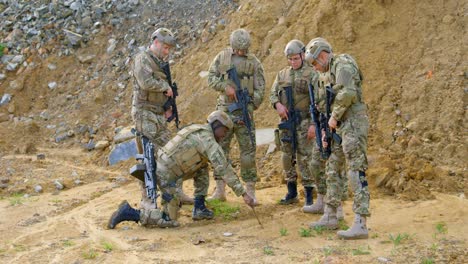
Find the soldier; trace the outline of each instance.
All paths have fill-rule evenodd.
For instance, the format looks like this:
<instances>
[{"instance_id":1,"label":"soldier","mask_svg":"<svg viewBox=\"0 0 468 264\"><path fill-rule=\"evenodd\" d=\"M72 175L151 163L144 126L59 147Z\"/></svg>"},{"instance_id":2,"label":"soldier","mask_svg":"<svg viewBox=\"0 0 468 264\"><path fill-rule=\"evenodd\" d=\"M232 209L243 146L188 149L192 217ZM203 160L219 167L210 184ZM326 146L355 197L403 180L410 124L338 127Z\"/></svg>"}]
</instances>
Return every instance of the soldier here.
<instances>
[{"instance_id":1,"label":"soldier","mask_svg":"<svg viewBox=\"0 0 468 264\"><path fill-rule=\"evenodd\" d=\"M297 193L297 173L293 156L296 155L305 195L305 203L303 209L305 211L309 210L313 203L312 192L314 182L311 173L310 161L314 144L311 129L313 129L309 111L310 100L309 93L309 83L316 87L319 75L312 67L305 63L304 58L305 46L300 40L292 40L285 47L284 53L287 58L289 66L285 68L278 73L271 89L270 102L277 112L282 121L290 120L293 116L288 110L293 110L298 116L297 121L292 121L297 123L296 133L297 141L297 149L293 151L292 142L292 132L284 129L280 130L279 134L282 153L282 162L288 191L285 197L280 200L280 204L289 204L298 202ZM288 102L286 89L292 89L292 101Z\"/></svg>"},{"instance_id":2,"label":"soldier","mask_svg":"<svg viewBox=\"0 0 468 264\"><path fill-rule=\"evenodd\" d=\"M255 137L255 125L253 121L253 111L259 108L264 96L265 83L263 66L257 58L252 54L247 51L250 45L250 35L245 29L239 29L232 32L230 39L230 47L222 51L216 56L209 69L208 83L210 87L219 93L216 109L224 111L231 117L234 122L234 126L233 130L229 131L225 138L221 143L227 157L229 160L230 144L235 133L239 145L240 153L241 176L246 185L247 192L256 202L255 191L255 184L257 180L257 176L255 156L256 152ZM248 110L252 124L251 135L242 120L242 111L229 112L228 106L237 101L236 94L236 86L233 81L229 79L227 73L233 66L236 69L241 83L242 88L247 88L250 96L250 102L248 106ZM216 191L211 198L216 199L225 200L225 184L222 179L222 175L215 174L216 186ZM253 145L250 138L253 137Z\"/></svg>"},{"instance_id":3,"label":"soldier","mask_svg":"<svg viewBox=\"0 0 468 264\"><path fill-rule=\"evenodd\" d=\"M303 209L304 213L320 214L324 214L324 200L327 190L325 169L326 165L326 158L324 158L317 143L314 143L314 147L312 151L310 162L311 173L314 177L317 189L317 199L314 204ZM330 75L327 73L321 73L319 76L318 86L314 86L313 90L315 98L315 105L320 115L324 115L326 112L326 86L329 86L330 80ZM343 162L343 165L338 173L343 174L337 179L341 180L337 183L342 185L342 192L343 190L341 201L345 201L347 197L347 183ZM337 208L337 220L343 220L344 218L342 203ZM315 134L310 137L315 137Z\"/></svg>"},{"instance_id":4,"label":"soldier","mask_svg":"<svg viewBox=\"0 0 468 264\"><path fill-rule=\"evenodd\" d=\"M145 50L135 56L133 69L134 83L133 88L132 111L132 117L134 121L136 130L151 141L156 146L155 153L159 147L163 146L169 141L171 134L166 123L166 118L172 114L170 109L165 113L163 106L168 97L173 97L173 92L162 69L162 65L167 61L172 50L176 44L174 34L169 30L165 28L160 28L152 33L150 46ZM141 186L142 198L140 206L147 209L156 208L156 206L151 200L147 198L144 185ZM190 202L190 198L183 196L187 202Z\"/></svg>"},{"instance_id":5,"label":"soldier","mask_svg":"<svg viewBox=\"0 0 468 264\"><path fill-rule=\"evenodd\" d=\"M113 229L119 223L123 221L131 221L140 222L143 226L154 225L161 227L174 227L179 225L178 221L179 201L177 190L184 180L193 178L195 187L195 201L191 219L197 220L213 218L213 212L205 207L205 198L207 194L209 182L208 166L210 162L216 175L223 175L223 179L233 190L237 196L243 196L244 202L253 207L253 199L247 194L232 167L227 160L221 147L218 143L224 138L228 131L233 129L233 123L227 114L221 111L216 111L207 116L208 125L191 125L179 131L176 136L158 151L157 170L157 184L162 194L162 200L163 210L157 209L143 209L139 210L133 209L125 200L120 204L118 210L113 213L108 223L108 228Z\"/></svg>"},{"instance_id":6,"label":"soldier","mask_svg":"<svg viewBox=\"0 0 468 264\"><path fill-rule=\"evenodd\" d=\"M368 238L368 230L366 224L366 218L370 215L369 208L370 196L365 172L368 167L366 152L367 148L368 125L367 106L363 102L361 85L363 78L355 60L349 54L334 55L330 44L324 38L315 38L310 41L306 48L306 59L317 71L329 73L333 90L336 95L333 103L331 116L328 122L330 129L335 129L342 139L342 146L332 141L332 153L327 162L326 168L327 180L327 190L325 211L319 221L312 223L311 227L321 226L333 229L338 228L336 212L343 194L339 170L342 165L346 162L350 184L354 193L354 200L353 209L355 216L353 226L345 231L338 231L338 237L346 239Z\"/></svg>"}]
</instances>

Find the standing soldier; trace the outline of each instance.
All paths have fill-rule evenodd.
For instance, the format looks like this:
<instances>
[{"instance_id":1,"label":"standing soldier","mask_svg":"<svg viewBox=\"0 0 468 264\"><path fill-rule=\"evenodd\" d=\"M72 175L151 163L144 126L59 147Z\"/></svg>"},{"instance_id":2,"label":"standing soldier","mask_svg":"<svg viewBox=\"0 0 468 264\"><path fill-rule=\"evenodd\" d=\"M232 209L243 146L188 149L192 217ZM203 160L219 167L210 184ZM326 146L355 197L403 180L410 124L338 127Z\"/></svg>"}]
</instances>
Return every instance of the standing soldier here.
<instances>
[{"instance_id":1,"label":"standing soldier","mask_svg":"<svg viewBox=\"0 0 468 264\"><path fill-rule=\"evenodd\" d=\"M241 176L246 185L246 191L253 198L256 204L255 189L255 184L257 180L256 162L255 127L253 120L253 111L259 108L264 96L265 83L263 66L257 58L247 51L251 43L249 33L243 29L238 29L233 31L230 37L230 47L222 51L216 56L209 69L208 84L210 87L219 93L216 109L226 112L234 122L234 127L232 131L229 131L225 138L221 143L227 157L229 160L230 144L235 133L240 149L240 154ZM230 112L227 108L232 104L237 102L236 89L247 89L249 98L248 109L248 115L250 119L251 126L249 129L243 120L243 114L241 110ZM225 183L222 179L222 175L215 174L216 186L216 191L211 198L216 199L225 200ZM228 72L234 68L237 72L237 76L240 81L241 87L237 87L234 81L229 76Z\"/></svg>"},{"instance_id":2,"label":"standing soldier","mask_svg":"<svg viewBox=\"0 0 468 264\"><path fill-rule=\"evenodd\" d=\"M173 96L173 92L162 69L163 64L167 62L169 55L176 44L174 34L169 30L165 28L159 28L151 34L151 45L146 50L141 52L135 57L133 69L134 83L132 105L132 117L135 123L135 127L138 133L147 138L156 146L155 154L158 148L163 146L169 141L171 134L167 127L166 118L172 114L171 110L165 111L163 107L168 98ZM147 209L156 208L156 204L147 198L144 184L142 184L142 198L140 206ZM180 190L181 196L186 197Z\"/></svg>"},{"instance_id":3,"label":"standing soldier","mask_svg":"<svg viewBox=\"0 0 468 264\"><path fill-rule=\"evenodd\" d=\"M288 191L285 197L280 200L280 204L289 204L298 202L297 193L297 173L295 165L297 159L305 195L305 203L303 209L305 211L309 210L313 203L312 192L314 182L311 173L310 161L314 145L313 134L314 133L309 111L310 102L309 91L309 84L317 87L319 74L304 61L305 46L300 40L292 40L285 47L284 53L287 58L289 66L285 68L278 73L271 89L270 100L272 105L276 110L282 122L280 125L289 122L289 129L280 129L279 133L282 155L282 162ZM291 129L294 125L295 131Z\"/></svg>"},{"instance_id":4,"label":"standing soldier","mask_svg":"<svg viewBox=\"0 0 468 264\"><path fill-rule=\"evenodd\" d=\"M331 116L328 122L330 129L335 130L342 139L342 145L338 145L335 141L332 141L332 153L327 162L326 168L327 180L327 190L325 211L319 221L312 223L311 227L321 226L333 229L338 228L336 212L342 197L343 185L339 183L343 175L338 172L345 161L346 163L350 184L354 193L354 200L353 209L355 216L353 226L345 231L338 231L338 237L346 239L368 238L368 230L366 224L366 218L370 215L369 208L370 196L365 172L368 168L367 157L367 147L368 125L367 107L363 102L361 85L363 78L360 70L355 60L349 54L334 55L330 44L324 38L315 38L310 41L306 48L306 58L319 72L329 72L331 81L332 89L335 95Z\"/></svg>"},{"instance_id":5,"label":"standing soldier","mask_svg":"<svg viewBox=\"0 0 468 264\"><path fill-rule=\"evenodd\" d=\"M112 229L122 221L131 221L140 222L143 226L154 225L161 227L175 227L179 225L177 221L180 207L177 191L184 180L193 178L195 189L195 202L192 214L192 220L210 219L214 216L213 212L206 208L205 201L209 184L208 164L212 165L215 175L222 175L222 179L231 187L237 196L243 196L244 202L250 206L254 206L254 201L246 192L229 162L226 158L223 150L218 143L233 127L233 123L227 114L222 111L215 111L208 116L206 125L191 125L180 130L174 138L158 151L157 172L157 184L161 192L163 209L145 209L137 210L131 207L127 201L123 201L109 219L108 228Z\"/></svg>"}]
</instances>

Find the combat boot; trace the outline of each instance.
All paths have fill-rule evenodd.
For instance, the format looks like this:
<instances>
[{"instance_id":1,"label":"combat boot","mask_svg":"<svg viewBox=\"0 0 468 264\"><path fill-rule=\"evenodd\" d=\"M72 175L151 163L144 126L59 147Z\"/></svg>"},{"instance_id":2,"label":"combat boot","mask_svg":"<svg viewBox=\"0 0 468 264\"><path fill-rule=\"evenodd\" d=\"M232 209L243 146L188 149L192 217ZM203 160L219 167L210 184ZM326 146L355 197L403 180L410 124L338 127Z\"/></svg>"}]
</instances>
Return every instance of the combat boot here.
<instances>
[{"instance_id":1,"label":"combat boot","mask_svg":"<svg viewBox=\"0 0 468 264\"><path fill-rule=\"evenodd\" d=\"M321 194L317 194L317 199L315 203L309 206L307 206L307 205L303 207L303 212L306 213L319 214L323 214L324 212L324 201L323 203L324 196Z\"/></svg>"},{"instance_id":2,"label":"combat boot","mask_svg":"<svg viewBox=\"0 0 468 264\"><path fill-rule=\"evenodd\" d=\"M254 201L254 206L258 205L257 200L255 194L255 182L246 182L246 192Z\"/></svg>"},{"instance_id":3,"label":"combat boot","mask_svg":"<svg viewBox=\"0 0 468 264\"><path fill-rule=\"evenodd\" d=\"M337 232L338 237L344 239L363 239L368 238L368 230L366 224L366 217L359 214L355 214L355 218L352 227L345 231L343 230Z\"/></svg>"},{"instance_id":4,"label":"combat boot","mask_svg":"<svg viewBox=\"0 0 468 264\"><path fill-rule=\"evenodd\" d=\"M210 210L206 208L205 203L205 196L196 196L194 200L194 207L192 213L192 219L194 220L211 219L214 217L214 213Z\"/></svg>"},{"instance_id":5,"label":"combat boot","mask_svg":"<svg viewBox=\"0 0 468 264\"><path fill-rule=\"evenodd\" d=\"M183 204L194 204L194 199L186 194L184 193L182 188L178 188L177 191L177 195L179 199L179 201Z\"/></svg>"},{"instance_id":6,"label":"combat boot","mask_svg":"<svg viewBox=\"0 0 468 264\"><path fill-rule=\"evenodd\" d=\"M338 227L338 222L336 214L336 208L333 207L328 205L325 205L324 213L320 219L316 222L314 222L309 225L311 229L318 227L322 227L328 229L337 229Z\"/></svg>"},{"instance_id":7,"label":"combat boot","mask_svg":"<svg viewBox=\"0 0 468 264\"><path fill-rule=\"evenodd\" d=\"M279 203L282 205L286 205L296 203L298 202L297 193L297 182L295 181L288 181L287 184L288 192L285 197L281 199Z\"/></svg>"},{"instance_id":8,"label":"combat boot","mask_svg":"<svg viewBox=\"0 0 468 264\"><path fill-rule=\"evenodd\" d=\"M112 215L109 220L108 223L107 227L110 229L114 229L117 224L124 221L134 221L138 223L140 220L140 210L137 210L131 207L126 200L122 202L121 203L118 208Z\"/></svg>"},{"instance_id":9,"label":"combat boot","mask_svg":"<svg viewBox=\"0 0 468 264\"><path fill-rule=\"evenodd\" d=\"M216 199L222 201L226 201L225 187L225 183L224 180L216 180L216 189L214 194L209 198L207 199L210 201Z\"/></svg>"},{"instance_id":10,"label":"combat boot","mask_svg":"<svg viewBox=\"0 0 468 264\"><path fill-rule=\"evenodd\" d=\"M340 220L344 220L343 204L343 202L341 202L339 206L337 208L337 218L340 222Z\"/></svg>"}]
</instances>

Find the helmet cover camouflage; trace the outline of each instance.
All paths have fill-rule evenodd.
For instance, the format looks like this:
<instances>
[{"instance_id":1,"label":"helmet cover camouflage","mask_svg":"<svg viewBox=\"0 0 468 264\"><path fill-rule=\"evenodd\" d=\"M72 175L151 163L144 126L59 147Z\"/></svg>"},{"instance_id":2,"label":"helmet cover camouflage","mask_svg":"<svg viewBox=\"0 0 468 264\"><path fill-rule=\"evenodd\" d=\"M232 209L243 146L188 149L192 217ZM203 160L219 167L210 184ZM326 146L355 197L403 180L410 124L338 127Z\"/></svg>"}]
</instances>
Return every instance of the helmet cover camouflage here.
<instances>
[{"instance_id":1,"label":"helmet cover camouflage","mask_svg":"<svg viewBox=\"0 0 468 264\"><path fill-rule=\"evenodd\" d=\"M312 39L307 45L306 48L305 59L308 61L312 60L316 60L321 52L324 51L328 53L332 53L332 48L330 44L324 39L320 37Z\"/></svg>"},{"instance_id":2,"label":"helmet cover camouflage","mask_svg":"<svg viewBox=\"0 0 468 264\"><path fill-rule=\"evenodd\" d=\"M207 118L208 123L212 124L213 122L218 121L224 126L228 128L230 130L232 130L234 124L230 117L224 112L219 110L215 110L217 111L212 112Z\"/></svg>"},{"instance_id":3,"label":"helmet cover camouflage","mask_svg":"<svg viewBox=\"0 0 468 264\"><path fill-rule=\"evenodd\" d=\"M233 49L238 50L246 50L249 48L250 44L250 34L244 29L238 29L234 31L233 31L230 37L230 44Z\"/></svg>"},{"instance_id":4,"label":"helmet cover camouflage","mask_svg":"<svg viewBox=\"0 0 468 264\"><path fill-rule=\"evenodd\" d=\"M157 30L153 32L151 36L151 40L153 41L156 39L163 43L171 46L175 46L176 44L175 38L173 33L168 29L166 28L158 28Z\"/></svg>"},{"instance_id":5,"label":"helmet cover camouflage","mask_svg":"<svg viewBox=\"0 0 468 264\"><path fill-rule=\"evenodd\" d=\"M290 56L291 55L299 54L305 52L305 45L299 40L295 39L288 42L288 43L285 48L284 53L286 57Z\"/></svg>"}]
</instances>

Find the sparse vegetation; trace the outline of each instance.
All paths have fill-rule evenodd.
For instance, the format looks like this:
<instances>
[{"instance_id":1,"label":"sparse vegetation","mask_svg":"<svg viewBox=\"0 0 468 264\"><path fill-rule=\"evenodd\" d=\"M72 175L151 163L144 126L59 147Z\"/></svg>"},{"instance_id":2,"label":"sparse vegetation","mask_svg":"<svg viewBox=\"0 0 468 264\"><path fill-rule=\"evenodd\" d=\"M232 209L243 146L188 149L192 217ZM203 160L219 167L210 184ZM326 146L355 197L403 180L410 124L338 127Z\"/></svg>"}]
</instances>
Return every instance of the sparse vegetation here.
<instances>
[{"instance_id":1,"label":"sparse vegetation","mask_svg":"<svg viewBox=\"0 0 468 264\"><path fill-rule=\"evenodd\" d=\"M104 241L102 244L105 252L110 252L112 251L114 247L112 243Z\"/></svg>"},{"instance_id":2,"label":"sparse vegetation","mask_svg":"<svg viewBox=\"0 0 468 264\"><path fill-rule=\"evenodd\" d=\"M447 234L448 230L448 228L445 222L440 222L436 224L437 235L438 234Z\"/></svg>"},{"instance_id":3,"label":"sparse vegetation","mask_svg":"<svg viewBox=\"0 0 468 264\"><path fill-rule=\"evenodd\" d=\"M9 199L11 207L12 206L20 205L24 203L24 195L21 193L14 193Z\"/></svg>"},{"instance_id":4,"label":"sparse vegetation","mask_svg":"<svg viewBox=\"0 0 468 264\"><path fill-rule=\"evenodd\" d=\"M323 252L325 257L330 256L333 252L334 251L333 248L329 247L326 247L322 249Z\"/></svg>"},{"instance_id":5,"label":"sparse vegetation","mask_svg":"<svg viewBox=\"0 0 468 264\"><path fill-rule=\"evenodd\" d=\"M265 246L263 249L264 254L267 255L274 255L274 253L273 248L269 246Z\"/></svg>"},{"instance_id":6,"label":"sparse vegetation","mask_svg":"<svg viewBox=\"0 0 468 264\"><path fill-rule=\"evenodd\" d=\"M390 241L393 243L394 247L395 247L401 244L402 242L407 240L410 239L410 235L406 233L401 234L399 233L395 236L391 234L389 236Z\"/></svg>"},{"instance_id":7,"label":"sparse vegetation","mask_svg":"<svg viewBox=\"0 0 468 264\"><path fill-rule=\"evenodd\" d=\"M349 227L344 220L339 220L338 225L339 230L345 230L349 229Z\"/></svg>"},{"instance_id":8,"label":"sparse vegetation","mask_svg":"<svg viewBox=\"0 0 468 264\"><path fill-rule=\"evenodd\" d=\"M288 232L289 231L285 228L281 228L280 231L281 236L286 236Z\"/></svg>"},{"instance_id":9,"label":"sparse vegetation","mask_svg":"<svg viewBox=\"0 0 468 264\"><path fill-rule=\"evenodd\" d=\"M207 201L207 205L213 210L215 216L220 216L224 218L226 220L230 220L236 217L240 210L240 206L233 206L226 202L221 201L216 199L209 201Z\"/></svg>"},{"instance_id":10,"label":"sparse vegetation","mask_svg":"<svg viewBox=\"0 0 468 264\"><path fill-rule=\"evenodd\" d=\"M70 247L74 245L74 242L70 240L64 240L62 244L64 245L62 246L69 247Z\"/></svg>"},{"instance_id":11,"label":"sparse vegetation","mask_svg":"<svg viewBox=\"0 0 468 264\"><path fill-rule=\"evenodd\" d=\"M299 231L300 236L303 237L311 237L312 235L311 229L307 228L301 228Z\"/></svg>"},{"instance_id":12,"label":"sparse vegetation","mask_svg":"<svg viewBox=\"0 0 468 264\"><path fill-rule=\"evenodd\" d=\"M424 258L421 262L421 264L434 264L435 262L436 261L432 258Z\"/></svg>"},{"instance_id":13,"label":"sparse vegetation","mask_svg":"<svg viewBox=\"0 0 468 264\"><path fill-rule=\"evenodd\" d=\"M352 254L353 256L360 255L369 255L370 253L370 248L371 247L367 246L367 249L363 247L359 247L356 249L352 249L351 252L352 250Z\"/></svg>"},{"instance_id":14,"label":"sparse vegetation","mask_svg":"<svg viewBox=\"0 0 468 264\"><path fill-rule=\"evenodd\" d=\"M97 252L93 249L89 249L88 251L82 253L83 258L86 259L94 259L98 256Z\"/></svg>"},{"instance_id":15,"label":"sparse vegetation","mask_svg":"<svg viewBox=\"0 0 468 264\"><path fill-rule=\"evenodd\" d=\"M28 249L25 245L19 244L13 244L14 250L18 252L27 251Z\"/></svg>"},{"instance_id":16,"label":"sparse vegetation","mask_svg":"<svg viewBox=\"0 0 468 264\"><path fill-rule=\"evenodd\" d=\"M321 226L316 226L312 229L317 233L315 234L321 235L325 229L325 227Z\"/></svg>"}]
</instances>

